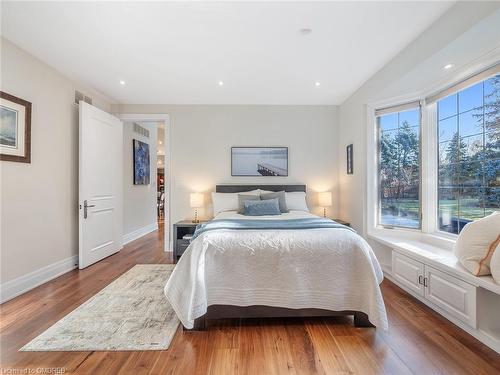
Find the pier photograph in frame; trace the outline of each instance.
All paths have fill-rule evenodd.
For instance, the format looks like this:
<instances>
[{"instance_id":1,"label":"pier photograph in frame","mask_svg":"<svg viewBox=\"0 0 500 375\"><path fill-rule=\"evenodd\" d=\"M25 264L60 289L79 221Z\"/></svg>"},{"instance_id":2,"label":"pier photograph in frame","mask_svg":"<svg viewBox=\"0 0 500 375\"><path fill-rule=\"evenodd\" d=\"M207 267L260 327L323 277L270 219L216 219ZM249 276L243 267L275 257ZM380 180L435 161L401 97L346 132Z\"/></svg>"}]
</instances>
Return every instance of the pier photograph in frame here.
<instances>
[{"instance_id":1,"label":"pier photograph in frame","mask_svg":"<svg viewBox=\"0 0 500 375\"><path fill-rule=\"evenodd\" d=\"M288 147L231 147L231 176L288 176Z\"/></svg>"}]
</instances>

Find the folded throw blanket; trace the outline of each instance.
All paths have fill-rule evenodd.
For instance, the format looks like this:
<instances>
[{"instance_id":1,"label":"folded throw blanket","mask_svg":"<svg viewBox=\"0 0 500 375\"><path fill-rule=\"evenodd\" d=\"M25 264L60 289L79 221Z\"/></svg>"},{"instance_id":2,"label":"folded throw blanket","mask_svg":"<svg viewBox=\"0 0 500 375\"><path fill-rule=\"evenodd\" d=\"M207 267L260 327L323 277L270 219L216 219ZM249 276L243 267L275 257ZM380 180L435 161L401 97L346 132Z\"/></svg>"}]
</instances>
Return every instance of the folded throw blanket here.
<instances>
[{"instance_id":1,"label":"folded throw blanket","mask_svg":"<svg viewBox=\"0 0 500 375\"><path fill-rule=\"evenodd\" d=\"M302 218L300 219L276 220L254 220L226 219L214 220L198 225L192 239L193 240L203 233L210 231L223 229L242 230L291 230L308 229L331 228L337 228L350 230L356 232L351 228L338 223L330 219L322 218Z\"/></svg>"}]
</instances>

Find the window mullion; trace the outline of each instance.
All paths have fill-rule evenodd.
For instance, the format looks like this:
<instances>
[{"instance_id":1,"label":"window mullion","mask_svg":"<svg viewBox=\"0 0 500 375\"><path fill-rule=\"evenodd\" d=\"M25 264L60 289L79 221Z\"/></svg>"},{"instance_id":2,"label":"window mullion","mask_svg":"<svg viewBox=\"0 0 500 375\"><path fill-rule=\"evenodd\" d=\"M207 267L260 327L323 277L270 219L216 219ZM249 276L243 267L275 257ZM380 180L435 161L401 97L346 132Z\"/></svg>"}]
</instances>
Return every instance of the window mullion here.
<instances>
[{"instance_id":1,"label":"window mullion","mask_svg":"<svg viewBox=\"0 0 500 375\"><path fill-rule=\"evenodd\" d=\"M426 233L432 233L437 231L437 224L438 174L438 170L437 133L437 105L435 103L422 107L422 131L421 152L422 156L421 163L422 208L422 231Z\"/></svg>"}]
</instances>

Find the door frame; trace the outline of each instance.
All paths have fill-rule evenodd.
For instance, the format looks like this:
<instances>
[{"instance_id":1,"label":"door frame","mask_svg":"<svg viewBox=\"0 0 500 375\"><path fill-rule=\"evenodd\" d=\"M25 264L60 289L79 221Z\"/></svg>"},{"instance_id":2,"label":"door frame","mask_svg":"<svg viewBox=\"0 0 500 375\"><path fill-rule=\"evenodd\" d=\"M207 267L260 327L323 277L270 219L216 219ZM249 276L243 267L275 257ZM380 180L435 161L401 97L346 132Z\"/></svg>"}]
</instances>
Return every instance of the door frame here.
<instances>
[{"instance_id":1,"label":"door frame","mask_svg":"<svg viewBox=\"0 0 500 375\"><path fill-rule=\"evenodd\" d=\"M167 190L165 195L167 215L164 215L164 251L172 251L172 246L171 219L171 193L172 189L171 166L172 165L171 158L172 150L171 141L171 131L170 114L142 114L138 113L128 114L118 113L114 114L123 122L160 122L160 121L164 122L165 128L165 139L163 140L165 147L165 172L164 177L165 181L164 185Z\"/></svg>"}]
</instances>

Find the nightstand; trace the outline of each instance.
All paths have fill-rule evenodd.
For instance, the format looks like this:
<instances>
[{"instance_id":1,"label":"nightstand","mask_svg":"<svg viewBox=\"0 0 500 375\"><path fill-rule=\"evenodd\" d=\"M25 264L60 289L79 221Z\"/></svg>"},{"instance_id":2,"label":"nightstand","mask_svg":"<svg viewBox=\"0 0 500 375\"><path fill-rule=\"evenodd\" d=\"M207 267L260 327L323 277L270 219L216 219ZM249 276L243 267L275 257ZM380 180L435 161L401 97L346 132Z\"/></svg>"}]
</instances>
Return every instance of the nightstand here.
<instances>
[{"instance_id":1,"label":"nightstand","mask_svg":"<svg viewBox=\"0 0 500 375\"><path fill-rule=\"evenodd\" d=\"M185 220L177 222L173 226L173 260L175 264L182 255L185 250L186 250L190 243L190 239L182 239L185 235L194 233L197 225L202 223L205 221L200 221L200 223L194 223L190 220Z\"/></svg>"},{"instance_id":2,"label":"nightstand","mask_svg":"<svg viewBox=\"0 0 500 375\"><path fill-rule=\"evenodd\" d=\"M331 219L338 223L346 226L350 227L350 223L340 219L333 218Z\"/></svg>"}]
</instances>

